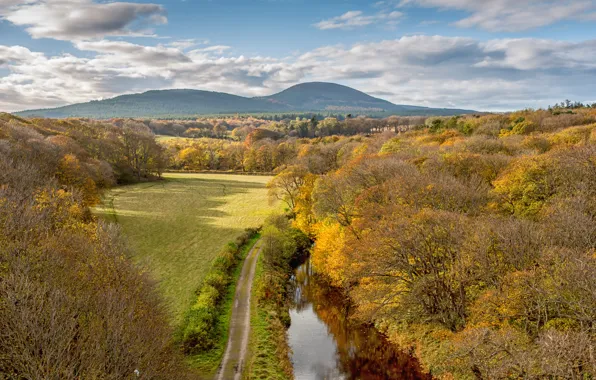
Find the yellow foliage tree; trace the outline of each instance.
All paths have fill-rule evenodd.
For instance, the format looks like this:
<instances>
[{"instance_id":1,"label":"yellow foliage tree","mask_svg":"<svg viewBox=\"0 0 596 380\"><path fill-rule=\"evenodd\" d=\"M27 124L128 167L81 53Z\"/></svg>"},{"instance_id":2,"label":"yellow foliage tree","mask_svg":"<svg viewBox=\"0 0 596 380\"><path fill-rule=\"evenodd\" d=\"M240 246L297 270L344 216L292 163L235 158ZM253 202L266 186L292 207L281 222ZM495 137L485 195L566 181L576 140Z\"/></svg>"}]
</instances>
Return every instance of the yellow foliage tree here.
<instances>
[{"instance_id":1,"label":"yellow foliage tree","mask_svg":"<svg viewBox=\"0 0 596 380\"><path fill-rule=\"evenodd\" d=\"M341 286L345 279L345 265L346 259L344 246L346 237L344 228L338 223L327 221L318 225L317 232L317 242L312 252L312 262L317 271L328 275L332 282L336 286Z\"/></svg>"}]
</instances>

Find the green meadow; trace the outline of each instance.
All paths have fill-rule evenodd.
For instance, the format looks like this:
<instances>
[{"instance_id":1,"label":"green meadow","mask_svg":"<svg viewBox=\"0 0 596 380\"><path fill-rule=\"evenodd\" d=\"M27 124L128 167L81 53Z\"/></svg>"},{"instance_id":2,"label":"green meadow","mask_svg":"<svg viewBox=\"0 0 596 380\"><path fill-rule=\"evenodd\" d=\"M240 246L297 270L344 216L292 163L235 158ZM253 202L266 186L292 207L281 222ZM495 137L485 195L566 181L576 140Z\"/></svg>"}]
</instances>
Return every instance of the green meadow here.
<instances>
[{"instance_id":1,"label":"green meadow","mask_svg":"<svg viewBox=\"0 0 596 380\"><path fill-rule=\"evenodd\" d=\"M278 205L270 205L265 185L272 177L222 174L172 174L164 174L163 181L116 187L108 193L97 213L121 225L124 234L135 254L135 261L150 272L153 278L157 281L171 313L173 323L178 324L189 306L194 292L209 269L211 262L225 244L233 240L246 228L260 226L264 220Z\"/></svg>"}]
</instances>

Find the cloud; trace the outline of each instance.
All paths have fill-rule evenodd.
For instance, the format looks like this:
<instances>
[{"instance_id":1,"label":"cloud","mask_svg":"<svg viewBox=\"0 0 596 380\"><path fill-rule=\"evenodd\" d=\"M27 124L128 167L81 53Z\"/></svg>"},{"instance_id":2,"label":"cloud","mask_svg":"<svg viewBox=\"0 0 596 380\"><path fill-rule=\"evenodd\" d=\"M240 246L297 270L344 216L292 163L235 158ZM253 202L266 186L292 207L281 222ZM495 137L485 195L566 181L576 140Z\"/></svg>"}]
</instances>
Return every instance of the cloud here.
<instances>
[{"instance_id":1,"label":"cloud","mask_svg":"<svg viewBox=\"0 0 596 380\"><path fill-rule=\"evenodd\" d=\"M18 26L24 26L27 32L34 38L49 38L72 41L85 40L110 36L142 35L150 33L148 26L167 23L164 7L158 5L120 2L96 3L91 0L10 0L0 7L0 17Z\"/></svg>"},{"instance_id":2,"label":"cloud","mask_svg":"<svg viewBox=\"0 0 596 380\"><path fill-rule=\"evenodd\" d=\"M139 63L145 66L151 66L162 67L166 65L183 62L191 62L191 59L183 53L180 49L171 47L166 47L159 45L155 47L151 46L145 46L122 41L101 40L99 41L82 41L74 43L76 48L83 51L92 51L103 55L96 56L94 60L99 61L105 60L114 63L124 64L135 63Z\"/></svg>"},{"instance_id":3,"label":"cloud","mask_svg":"<svg viewBox=\"0 0 596 380\"><path fill-rule=\"evenodd\" d=\"M24 47L20 46L0 46L0 67L6 66L11 63L19 63L27 61L32 59L37 56L42 55L38 53L33 53L28 49Z\"/></svg>"},{"instance_id":4,"label":"cloud","mask_svg":"<svg viewBox=\"0 0 596 380\"><path fill-rule=\"evenodd\" d=\"M481 41L470 38L419 35L384 41L320 47L304 54L283 59L255 56L234 55L217 45L185 52L180 48L169 46L147 46L120 41L105 40L77 42L75 46L81 50L95 52L95 57L79 57L69 54L50 56L18 46L0 46L0 66L5 74L0 76L0 109L6 111L55 106L153 89L178 88L192 88L226 92L248 96L267 95L303 81L326 81L342 83L400 104L411 104L438 107L455 107L485 110L501 110L545 106L566 98L585 101L594 101L592 89L596 84L596 40L578 42L532 39L499 39Z\"/></svg>"},{"instance_id":5,"label":"cloud","mask_svg":"<svg viewBox=\"0 0 596 380\"><path fill-rule=\"evenodd\" d=\"M198 49L194 50L194 52L211 52L215 53L222 54L227 50L231 49L231 47L230 46L220 45L214 45L206 48Z\"/></svg>"},{"instance_id":6,"label":"cloud","mask_svg":"<svg viewBox=\"0 0 596 380\"><path fill-rule=\"evenodd\" d=\"M201 44L201 42L199 42L195 39L184 39L180 40L177 40L169 43L168 46L184 50L195 46ZM209 43L207 42L209 41L205 42L203 43Z\"/></svg>"},{"instance_id":7,"label":"cloud","mask_svg":"<svg viewBox=\"0 0 596 380\"><path fill-rule=\"evenodd\" d=\"M400 6L415 5L461 10L469 12L470 16L457 21L454 25L465 28L478 27L494 32L517 32L553 24L565 20L588 20L596 14L596 2L592 0L487 0L481 1L477 0L403 0Z\"/></svg>"},{"instance_id":8,"label":"cloud","mask_svg":"<svg viewBox=\"0 0 596 380\"><path fill-rule=\"evenodd\" d=\"M535 70L543 71L552 70L596 70L596 41L588 41L581 43L534 39L504 39L485 42L482 46L486 56L484 60L475 64L476 67L493 68L507 68L530 71Z\"/></svg>"},{"instance_id":9,"label":"cloud","mask_svg":"<svg viewBox=\"0 0 596 380\"><path fill-rule=\"evenodd\" d=\"M318 22L314 26L320 30L341 29L352 29L369 25L375 23L381 22L386 24L393 25L401 18L403 17L403 13L397 11L387 12L380 12L374 15L364 15L362 11L349 11L340 16Z\"/></svg>"}]
</instances>

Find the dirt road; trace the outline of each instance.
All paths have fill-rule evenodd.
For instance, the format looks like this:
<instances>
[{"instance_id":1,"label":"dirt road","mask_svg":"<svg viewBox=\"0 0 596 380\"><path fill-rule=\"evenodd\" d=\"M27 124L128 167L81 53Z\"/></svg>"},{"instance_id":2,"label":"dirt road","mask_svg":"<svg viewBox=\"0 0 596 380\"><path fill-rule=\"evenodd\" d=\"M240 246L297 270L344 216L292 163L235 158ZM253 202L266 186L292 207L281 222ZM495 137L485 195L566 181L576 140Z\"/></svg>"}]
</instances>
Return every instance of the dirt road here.
<instances>
[{"instance_id":1,"label":"dirt road","mask_svg":"<svg viewBox=\"0 0 596 380\"><path fill-rule=\"evenodd\" d=\"M244 262L234 298L234 304L230 324L229 336L225 353L219 370L215 378L217 380L240 380L245 362L250 330L250 302L252 285L256 268L257 260L261 250L261 241L258 241L248 254Z\"/></svg>"}]
</instances>

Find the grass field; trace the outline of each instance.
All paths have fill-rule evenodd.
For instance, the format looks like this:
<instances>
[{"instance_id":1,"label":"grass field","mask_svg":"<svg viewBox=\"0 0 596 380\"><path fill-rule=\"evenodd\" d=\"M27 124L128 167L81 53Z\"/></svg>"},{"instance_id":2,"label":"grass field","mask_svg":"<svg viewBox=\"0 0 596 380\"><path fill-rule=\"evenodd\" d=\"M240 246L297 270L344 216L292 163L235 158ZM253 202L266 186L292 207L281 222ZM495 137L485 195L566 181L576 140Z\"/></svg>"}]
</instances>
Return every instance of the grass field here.
<instances>
[{"instance_id":1,"label":"grass field","mask_svg":"<svg viewBox=\"0 0 596 380\"><path fill-rule=\"evenodd\" d=\"M156 138L157 142L168 142L174 140L176 140L182 142L191 141L196 140L192 138L182 137L173 136L161 135L157 135Z\"/></svg>"},{"instance_id":2,"label":"grass field","mask_svg":"<svg viewBox=\"0 0 596 380\"><path fill-rule=\"evenodd\" d=\"M211 261L226 243L235 239L245 228L260 226L266 217L279 205L269 205L265 185L271 177L217 174L166 174L164 181L124 186L113 189L105 198L102 206L96 211L108 219L119 223L135 253L135 260L150 271L157 281L171 311L173 324L178 324L189 306L194 292L208 270Z\"/></svg>"}]
</instances>

